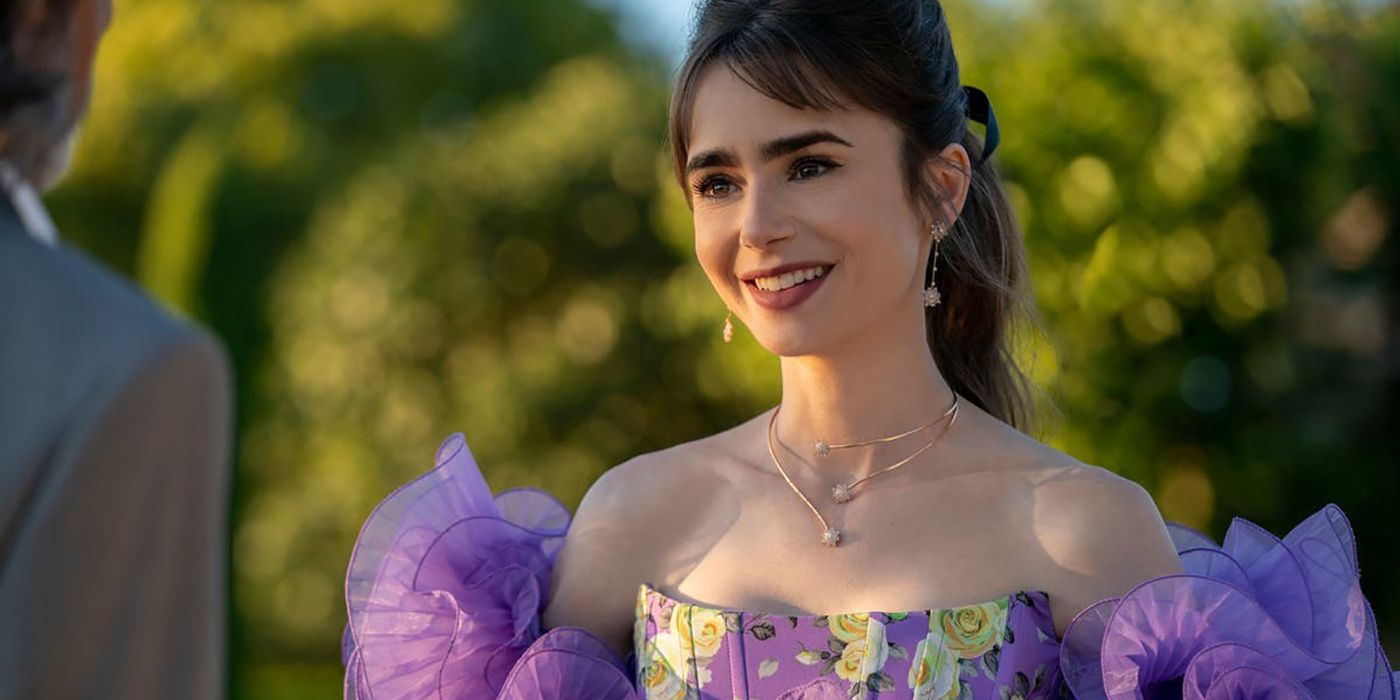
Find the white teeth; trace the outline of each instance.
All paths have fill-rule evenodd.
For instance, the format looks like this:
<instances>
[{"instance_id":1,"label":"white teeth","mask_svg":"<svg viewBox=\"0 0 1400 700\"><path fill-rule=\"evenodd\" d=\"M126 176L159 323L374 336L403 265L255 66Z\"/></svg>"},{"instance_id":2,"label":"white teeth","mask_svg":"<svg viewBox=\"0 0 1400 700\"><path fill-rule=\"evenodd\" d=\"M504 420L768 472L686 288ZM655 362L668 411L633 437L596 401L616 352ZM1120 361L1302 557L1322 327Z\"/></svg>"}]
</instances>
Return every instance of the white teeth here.
<instances>
[{"instance_id":1,"label":"white teeth","mask_svg":"<svg viewBox=\"0 0 1400 700\"><path fill-rule=\"evenodd\" d=\"M757 287L766 291L777 291L794 286L799 283L811 280L824 274L824 268L820 267L807 268L809 269L790 272L777 276L762 277L752 280Z\"/></svg>"}]
</instances>

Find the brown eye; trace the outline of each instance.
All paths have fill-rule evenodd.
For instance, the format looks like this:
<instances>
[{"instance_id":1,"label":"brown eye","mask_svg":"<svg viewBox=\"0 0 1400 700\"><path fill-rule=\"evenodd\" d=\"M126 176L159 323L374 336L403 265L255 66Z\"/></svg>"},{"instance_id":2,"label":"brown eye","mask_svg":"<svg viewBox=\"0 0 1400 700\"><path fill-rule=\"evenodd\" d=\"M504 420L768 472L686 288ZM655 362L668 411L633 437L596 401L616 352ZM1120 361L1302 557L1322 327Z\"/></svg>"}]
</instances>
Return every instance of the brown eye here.
<instances>
[{"instance_id":1,"label":"brown eye","mask_svg":"<svg viewBox=\"0 0 1400 700\"><path fill-rule=\"evenodd\" d=\"M720 177L711 177L703 180L693 188L697 195L708 198L717 198L726 196L731 193L732 184L725 179Z\"/></svg>"},{"instance_id":2,"label":"brown eye","mask_svg":"<svg viewBox=\"0 0 1400 700\"><path fill-rule=\"evenodd\" d=\"M829 160L821 158L805 158L796 162L791 169L793 179L803 180L821 176L830 170L840 166Z\"/></svg>"}]
</instances>

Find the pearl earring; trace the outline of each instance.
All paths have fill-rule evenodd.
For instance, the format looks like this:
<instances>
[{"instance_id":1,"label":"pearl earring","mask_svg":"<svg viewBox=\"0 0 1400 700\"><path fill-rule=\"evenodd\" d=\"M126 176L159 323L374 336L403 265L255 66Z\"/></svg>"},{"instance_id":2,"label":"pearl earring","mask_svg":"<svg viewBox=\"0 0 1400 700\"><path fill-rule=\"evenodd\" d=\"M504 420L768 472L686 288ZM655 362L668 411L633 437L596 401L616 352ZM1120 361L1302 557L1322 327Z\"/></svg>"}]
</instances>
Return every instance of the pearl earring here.
<instances>
[{"instance_id":1,"label":"pearl earring","mask_svg":"<svg viewBox=\"0 0 1400 700\"><path fill-rule=\"evenodd\" d=\"M732 315L732 310L726 317L723 329L723 341L726 343L731 343L733 336L733 326L731 321Z\"/></svg>"},{"instance_id":2,"label":"pearl earring","mask_svg":"<svg viewBox=\"0 0 1400 700\"><path fill-rule=\"evenodd\" d=\"M935 242L930 286L923 291L923 297L924 305L929 308L936 307L941 301L941 295L936 285L936 275L939 252L939 245L947 233L947 228L940 220L930 225L930 230Z\"/></svg>"}]
</instances>

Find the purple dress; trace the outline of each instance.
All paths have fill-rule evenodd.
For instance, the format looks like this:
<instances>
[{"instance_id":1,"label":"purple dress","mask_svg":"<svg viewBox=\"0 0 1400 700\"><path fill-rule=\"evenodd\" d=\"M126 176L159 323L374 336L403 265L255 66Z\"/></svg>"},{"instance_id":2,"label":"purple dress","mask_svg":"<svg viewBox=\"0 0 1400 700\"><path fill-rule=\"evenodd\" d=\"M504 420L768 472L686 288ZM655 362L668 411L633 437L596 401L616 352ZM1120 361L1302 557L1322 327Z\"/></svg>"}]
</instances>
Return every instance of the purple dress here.
<instances>
[{"instance_id":1,"label":"purple dress","mask_svg":"<svg viewBox=\"0 0 1400 700\"><path fill-rule=\"evenodd\" d=\"M1280 540L1247 521L1235 520L1221 546L1186 528L1171 528L1187 574L1151 579L1119 598L1102 601L1076 616L1061 641L1055 638L1046 593L1026 590L983 603L946 609L795 616L724 610L679 602L646 583L638 589L633 654L624 662L593 634L578 628L541 629L540 617L548 601L550 571L571 518L566 509L544 491L520 488L492 495L461 435L453 435L439 449L436 468L392 493L369 515L352 554L346 586L349 621L343 641L346 700L455 699L690 699L833 700L855 698L959 700L1183 698L1187 700L1305 699L1396 700L1398 682L1376 639L1375 622L1360 588L1352 532L1340 509L1328 505Z\"/></svg>"},{"instance_id":2,"label":"purple dress","mask_svg":"<svg viewBox=\"0 0 1400 700\"><path fill-rule=\"evenodd\" d=\"M1055 639L1047 594L1038 591L1020 592L993 601L947 609L798 616L722 610L680 602L645 584L640 589L634 638L639 690L648 699L721 698L774 698L778 700L845 700L849 698L1012 698L1059 697L1059 642Z\"/></svg>"}]
</instances>

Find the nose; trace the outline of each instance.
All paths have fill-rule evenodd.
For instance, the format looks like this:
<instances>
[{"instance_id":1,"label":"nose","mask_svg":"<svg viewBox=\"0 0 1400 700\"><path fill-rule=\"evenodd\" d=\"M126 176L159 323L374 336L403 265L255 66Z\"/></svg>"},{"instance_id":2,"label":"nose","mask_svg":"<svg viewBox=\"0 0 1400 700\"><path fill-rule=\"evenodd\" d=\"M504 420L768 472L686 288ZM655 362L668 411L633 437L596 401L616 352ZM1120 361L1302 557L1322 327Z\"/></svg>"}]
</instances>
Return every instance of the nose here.
<instances>
[{"instance_id":1,"label":"nose","mask_svg":"<svg viewBox=\"0 0 1400 700\"><path fill-rule=\"evenodd\" d=\"M756 187L748 193L742 204L742 212L739 224L739 235L741 245L752 248L766 248L779 241L792 237L795 232L795 223L783 208L782 203L775 198L763 194Z\"/></svg>"}]
</instances>

